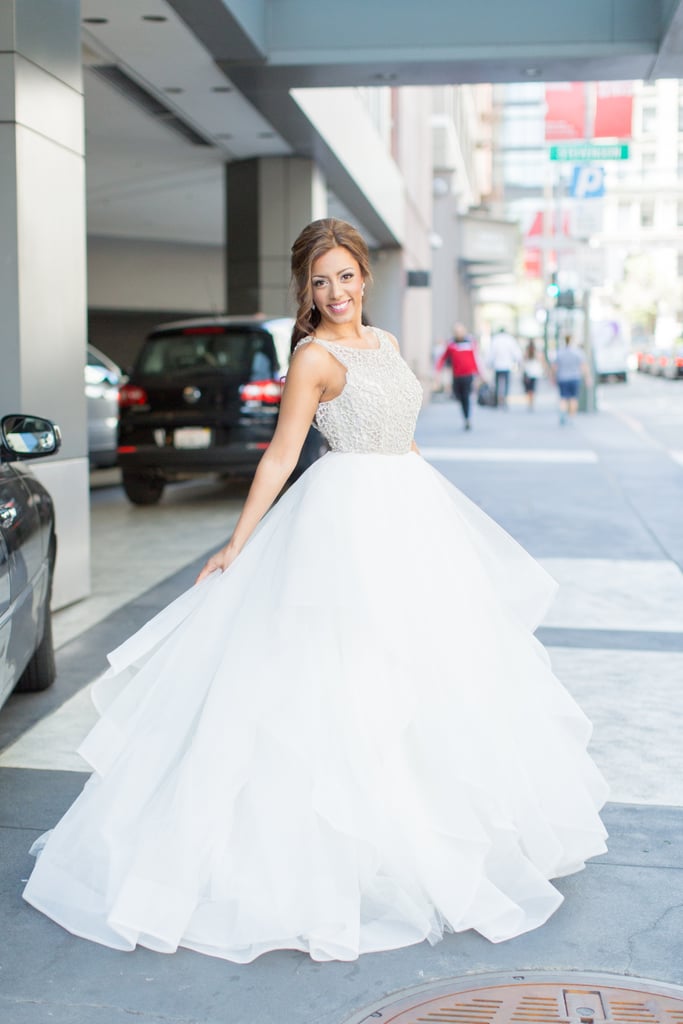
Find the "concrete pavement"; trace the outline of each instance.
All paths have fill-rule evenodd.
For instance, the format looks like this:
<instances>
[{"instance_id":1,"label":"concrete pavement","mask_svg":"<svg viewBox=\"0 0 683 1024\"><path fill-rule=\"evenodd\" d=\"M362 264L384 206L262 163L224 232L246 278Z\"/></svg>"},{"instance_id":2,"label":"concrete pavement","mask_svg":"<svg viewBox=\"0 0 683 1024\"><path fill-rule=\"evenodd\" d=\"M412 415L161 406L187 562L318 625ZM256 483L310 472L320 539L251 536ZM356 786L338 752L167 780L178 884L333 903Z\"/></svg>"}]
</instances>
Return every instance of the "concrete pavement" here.
<instances>
[{"instance_id":1,"label":"concrete pavement","mask_svg":"<svg viewBox=\"0 0 683 1024\"><path fill-rule=\"evenodd\" d=\"M595 723L593 753L613 788L604 818L611 835L608 854L558 884L567 900L546 927L495 947L473 933L449 936L441 943L366 956L353 964L316 964L294 951L270 954L242 967L182 950L170 958L144 950L125 955L72 937L25 905L19 895L31 863L26 852L34 837L52 825L78 792L85 778L72 751L91 719L86 686L103 669L103 655L190 581L205 552L184 547L187 565L165 559L168 538L184 535L187 523L207 516L212 535L195 530L214 547L223 533L222 502L228 519L236 514L241 497L212 486L177 491L142 530L142 520L111 487L97 495L93 527L102 541L113 527L125 535L130 516L128 560L136 566L146 551L145 571L118 584L110 551L92 599L62 618L58 683L49 693L12 698L0 715L0 1015L3 1024L114 1024L129 1019L207 1024L336 1024L385 995L432 979L503 970L601 971L683 984L683 765L680 742L683 647L680 629L683 605L683 531L679 525L683 499L683 385L637 379L630 385L602 389L602 412L560 429L552 393L544 390L532 415L516 397L509 411L475 409L473 432L464 434L454 404L435 400L422 415L417 438L426 457L536 555L562 583L559 599L539 632L559 675Z\"/></svg>"}]
</instances>

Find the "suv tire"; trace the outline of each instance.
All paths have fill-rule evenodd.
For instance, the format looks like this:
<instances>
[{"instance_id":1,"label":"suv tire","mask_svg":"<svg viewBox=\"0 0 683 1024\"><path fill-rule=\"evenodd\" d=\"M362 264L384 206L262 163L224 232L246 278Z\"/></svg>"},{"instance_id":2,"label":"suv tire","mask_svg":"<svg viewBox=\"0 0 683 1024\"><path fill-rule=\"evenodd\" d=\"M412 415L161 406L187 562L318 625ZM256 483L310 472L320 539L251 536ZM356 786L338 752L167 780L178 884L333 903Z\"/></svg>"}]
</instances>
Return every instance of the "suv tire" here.
<instances>
[{"instance_id":1,"label":"suv tire","mask_svg":"<svg viewBox=\"0 0 683 1024\"><path fill-rule=\"evenodd\" d=\"M122 475L123 487L127 497L135 505L151 505L157 503L161 499L166 482L160 476L136 474L124 471Z\"/></svg>"}]
</instances>

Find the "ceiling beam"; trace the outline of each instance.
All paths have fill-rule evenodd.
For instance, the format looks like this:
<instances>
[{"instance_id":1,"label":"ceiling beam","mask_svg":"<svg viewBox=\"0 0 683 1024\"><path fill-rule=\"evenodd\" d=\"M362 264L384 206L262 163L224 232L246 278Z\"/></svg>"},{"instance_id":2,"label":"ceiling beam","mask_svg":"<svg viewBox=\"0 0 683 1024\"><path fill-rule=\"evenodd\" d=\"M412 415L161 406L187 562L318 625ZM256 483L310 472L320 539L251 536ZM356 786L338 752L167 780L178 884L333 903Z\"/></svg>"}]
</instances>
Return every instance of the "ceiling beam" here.
<instances>
[{"instance_id":1,"label":"ceiling beam","mask_svg":"<svg viewBox=\"0 0 683 1024\"><path fill-rule=\"evenodd\" d=\"M506 0L487 0L477 5L460 0L392 0L389 18L386 5L365 0L345 0L341 17L321 17L321 0L266 0L266 37L270 65L404 63L450 63L495 58L539 59L553 54L566 57L601 54L637 52L645 44L653 53L660 39L660 19L673 0L540 0L527 0L515 5Z\"/></svg>"},{"instance_id":2,"label":"ceiling beam","mask_svg":"<svg viewBox=\"0 0 683 1024\"><path fill-rule=\"evenodd\" d=\"M243 89L247 97L259 111L287 142L296 155L312 159L323 171L328 186L381 246L389 248L400 245L400 240L393 224L378 211L377 205L361 188L356 178L348 169L318 131L287 89L261 89L256 96ZM232 79L241 90L240 74L233 69Z\"/></svg>"},{"instance_id":3,"label":"ceiling beam","mask_svg":"<svg viewBox=\"0 0 683 1024\"><path fill-rule=\"evenodd\" d=\"M683 74L683 0L661 0L663 9L660 41L657 53L652 61L646 78L652 80L659 78L680 78Z\"/></svg>"},{"instance_id":4,"label":"ceiling beam","mask_svg":"<svg viewBox=\"0 0 683 1024\"><path fill-rule=\"evenodd\" d=\"M265 28L265 0L234 0L230 3L219 0L169 0L171 6L206 48L217 59L237 64L247 63L254 64L265 62L267 55Z\"/></svg>"}]
</instances>

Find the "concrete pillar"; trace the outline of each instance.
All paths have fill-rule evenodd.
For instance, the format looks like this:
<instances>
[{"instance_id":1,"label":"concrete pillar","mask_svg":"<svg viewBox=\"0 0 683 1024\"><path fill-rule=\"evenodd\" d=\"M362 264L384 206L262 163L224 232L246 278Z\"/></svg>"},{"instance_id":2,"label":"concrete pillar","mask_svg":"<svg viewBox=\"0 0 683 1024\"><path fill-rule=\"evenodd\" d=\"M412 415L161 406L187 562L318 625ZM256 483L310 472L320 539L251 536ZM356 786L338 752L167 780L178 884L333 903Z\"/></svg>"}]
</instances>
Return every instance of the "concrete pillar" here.
<instances>
[{"instance_id":1,"label":"concrete pillar","mask_svg":"<svg viewBox=\"0 0 683 1024\"><path fill-rule=\"evenodd\" d=\"M366 293L365 310L370 321L373 325L389 331L397 337L403 352L406 339L404 335L403 304L405 289L405 280L404 257L401 249L380 249L372 252L371 266L373 281Z\"/></svg>"},{"instance_id":2,"label":"concrete pillar","mask_svg":"<svg viewBox=\"0 0 683 1024\"><path fill-rule=\"evenodd\" d=\"M30 464L56 500L58 557L53 606L60 607L86 595L89 590L89 506L84 377L86 318L84 142L80 39L80 5L78 0L2 0L0 7L0 308L2 312L0 403L1 412L23 412L44 415L60 424L64 447L55 459Z\"/></svg>"},{"instance_id":3,"label":"concrete pillar","mask_svg":"<svg viewBox=\"0 0 683 1024\"><path fill-rule=\"evenodd\" d=\"M327 216L327 199L325 183L322 174L313 162L305 158L285 157L270 157L233 162L226 166L227 260L227 311L233 315L262 312L272 315L286 315L293 310L289 290L291 244L302 229L309 221Z\"/></svg>"},{"instance_id":4,"label":"concrete pillar","mask_svg":"<svg viewBox=\"0 0 683 1024\"><path fill-rule=\"evenodd\" d=\"M404 285L401 315L402 323L400 338L402 354L416 374L426 383L431 382L433 344L431 283L432 253L430 242L432 226L432 99L429 90L419 87L401 88L395 115L398 122L398 163L405 182L404 232L402 240L403 253Z\"/></svg>"}]
</instances>

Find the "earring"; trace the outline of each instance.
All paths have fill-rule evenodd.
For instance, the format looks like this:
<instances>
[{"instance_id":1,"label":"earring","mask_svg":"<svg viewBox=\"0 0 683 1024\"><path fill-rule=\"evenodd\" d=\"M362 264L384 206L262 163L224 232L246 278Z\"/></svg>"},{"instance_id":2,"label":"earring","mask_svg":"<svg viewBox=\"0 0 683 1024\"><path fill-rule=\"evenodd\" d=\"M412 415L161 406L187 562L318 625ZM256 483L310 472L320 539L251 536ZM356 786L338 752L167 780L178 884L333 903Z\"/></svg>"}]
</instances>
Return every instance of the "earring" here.
<instances>
[{"instance_id":1,"label":"earring","mask_svg":"<svg viewBox=\"0 0 683 1024\"><path fill-rule=\"evenodd\" d=\"M311 308L311 312L313 312L317 309L316 308L315 304L312 304Z\"/></svg>"}]
</instances>

